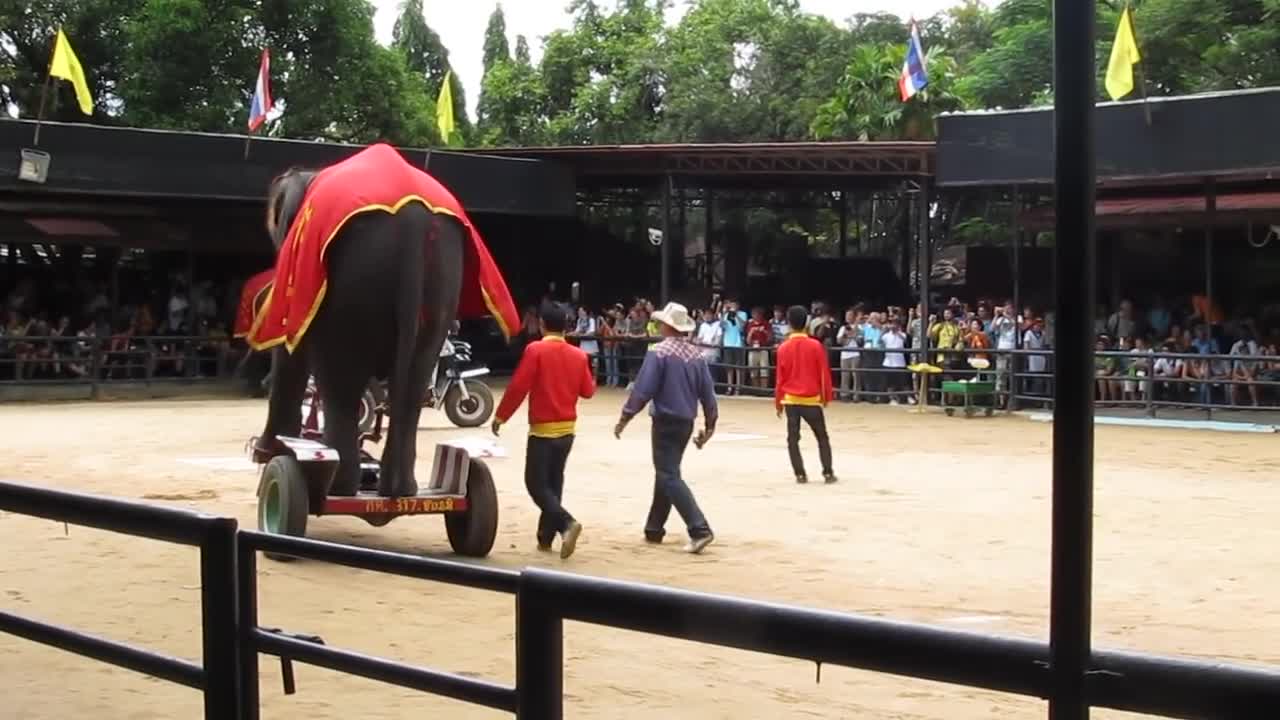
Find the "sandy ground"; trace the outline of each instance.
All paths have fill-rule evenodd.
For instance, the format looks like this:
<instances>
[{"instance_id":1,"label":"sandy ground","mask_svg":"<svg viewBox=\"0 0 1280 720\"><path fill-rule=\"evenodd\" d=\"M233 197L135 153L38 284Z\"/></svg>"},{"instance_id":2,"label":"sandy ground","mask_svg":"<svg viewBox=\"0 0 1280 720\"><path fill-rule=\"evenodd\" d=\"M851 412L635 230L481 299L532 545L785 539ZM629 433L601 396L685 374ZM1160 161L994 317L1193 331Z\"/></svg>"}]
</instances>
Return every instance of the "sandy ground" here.
<instances>
[{"instance_id":1,"label":"sandy ground","mask_svg":"<svg viewBox=\"0 0 1280 720\"><path fill-rule=\"evenodd\" d=\"M623 396L604 392L586 405L570 466L566 504L587 526L576 556L565 563L534 551L535 512L522 487L523 421L511 423L501 441L512 457L492 461L503 509L498 543L488 563L512 568L535 565L992 632L1047 636L1050 426L1017 418L955 419L886 407L840 406L829 411L840 484L796 486L787 465L782 428L766 402L725 400L719 437L702 452L690 451L683 466L719 538L703 557L684 556L674 541L654 548L640 542L651 487L647 421L638 419L620 442L610 432ZM1280 662L1280 614L1273 592L1280 582L1277 439L1271 435L1099 428L1097 442L1095 638L1099 645L1240 661ZM1043 718L1042 702L826 666L819 685L811 664L571 623L566 628L567 715L576 718L797 718ZM7 451L0 475L15 480L189 507L254 524L256 473L233 465L265 414L263 401L218 400L0 406ZM0 513L0 604L7 609L190 658L199 658L198 574L195 550L112 534ZM510 684L514 674L514 607L510 597L311 563L278 564L264 559L260 564L262 624L322 635L327 643ZM6 636L0 638L0 716L27 720L192 718L200 715L198 693ZM299 665L299 695L281 695L278 664L263 658L263 718L349 719L414 717L495 718L503 714ZM348 517L312 520L312 537L448 558L441 520L403 518L380 530ZM418 446L467 435L427 412ZM806 441L806 455L816 476L816 450Z\"/></svg>"}]
</instances>

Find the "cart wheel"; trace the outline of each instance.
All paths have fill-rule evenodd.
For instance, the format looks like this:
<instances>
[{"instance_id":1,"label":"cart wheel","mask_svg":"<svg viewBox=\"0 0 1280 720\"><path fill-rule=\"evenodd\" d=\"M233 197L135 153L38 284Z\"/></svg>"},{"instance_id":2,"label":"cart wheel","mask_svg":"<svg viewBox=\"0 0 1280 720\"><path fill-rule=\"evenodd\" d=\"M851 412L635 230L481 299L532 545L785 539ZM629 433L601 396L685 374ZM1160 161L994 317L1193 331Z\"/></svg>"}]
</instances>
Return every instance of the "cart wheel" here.
<instances>
[{"instance_id":1,"label":"cart wheel","mask_svg":"<svg viewBox=\"0 0 1280 720\"><path fill-rule=\"evenodd\" d=\"M955 415L955 408L951 407L946 407L944 410L946 415L950 417Z\"/></svg>"},{"instance_id":2,"label":"cart wheel","mask_svg":"<svg viewBox=\"0 0 1280 720\"><path fill-rule=\"evenodd\" d=\"M444 516L448 539L454 552L460 555L472 557L486 557L495 543L498 524L498 502L495 485L487 465L482 461L471 459L467 485L468 510L461 513L449 513Z\"/></svg>"},{"instance_id":3,"label":"cart wheel","mask_svg":"<svg viewBox=\"0 0 1280 720\"><path fill-rule=\"evenodd\" d=\"M271 459L264 468L258 507L258 530L268 533L301 537L305 536L309 505L307 481L303 469L294 457L280 455ZM292 556L266 552L265 556L278 561L294 560Z\"/></svg>"}]
</instances>

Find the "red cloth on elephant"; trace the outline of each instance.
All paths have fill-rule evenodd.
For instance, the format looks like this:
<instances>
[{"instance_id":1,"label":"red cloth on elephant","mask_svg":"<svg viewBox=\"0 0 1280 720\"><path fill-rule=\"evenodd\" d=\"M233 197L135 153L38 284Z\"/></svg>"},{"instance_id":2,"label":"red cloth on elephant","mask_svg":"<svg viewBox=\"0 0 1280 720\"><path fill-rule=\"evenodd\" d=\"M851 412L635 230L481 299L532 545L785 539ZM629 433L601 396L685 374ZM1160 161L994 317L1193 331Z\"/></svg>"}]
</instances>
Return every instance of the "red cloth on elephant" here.
<instances>
[{"instance_id":1,"label":"red cloth on elephant","mask_svg":"<svg viewBox=\"0 0 1280 720\"><path fill-rule=\"evenodd\" d=\"M246 281L242 291L233 329L233 337L238 338L245 337L250 333L255 317L255 307L258 303L259 296L268 289L274 276L274 269L270 269L254 275Z\"/></svg>"},{"instance_id":2,"label":"red cloth on elephant","mask_svg":"<svg viewBox=\"0 0 1280 720\"><path fill-rule=\"evenodd\" d=\"M283 343L291 352L304 335L324 299L327 277L324 259L327 246L350 218L365 212L379 211L393 214L408 203L417 201L434 213L451 215L465 227L471 241L467 244L458 314L462 319L492 315L505 337L510 338L520 325L519 315L503 278L482 239L456 198L434 178L410 164L388 144L375 144L318 173L309 186L277 257L272 288L246 339L257 351Z\"/></svg>"}]
</instances>

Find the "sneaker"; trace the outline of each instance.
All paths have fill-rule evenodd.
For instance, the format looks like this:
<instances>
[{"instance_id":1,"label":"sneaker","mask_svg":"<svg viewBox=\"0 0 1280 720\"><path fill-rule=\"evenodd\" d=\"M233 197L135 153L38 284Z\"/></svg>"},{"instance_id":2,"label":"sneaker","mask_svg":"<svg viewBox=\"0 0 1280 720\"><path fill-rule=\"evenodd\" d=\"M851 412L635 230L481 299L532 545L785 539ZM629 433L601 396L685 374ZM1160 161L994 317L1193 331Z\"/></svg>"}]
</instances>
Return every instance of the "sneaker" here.
<instances>
[{"instance_id":1,"label":"sneaker","mask_svg":"<svg viewBox=\"0 0 1280 720\"><path fill-rule=\"evenodd\" d=\"M894 398L890 400L890 405L893 406L897 406L901 403L895 398Z\"/></svg>"},{"instance_id":2,"label":"sneaker","mask_svg":"<svg viewBox=\"0 0 1280 720\"><path fill-rule=\"evenodd\" d=\"M807 476L803 475L796 475L796 484L807 484Z\"/></svg>"},{"instance_id":3,"label":"sneaker","mask_svg":"<svg viewBox=\"0 0 1280 720\"><path fill-rule=\"evenodd\" d=\"M567 559L572 555L575 549L576 543L583 529L581 524L576 521L571 521L570 525L562 534L560 553L561 559Z\"/></svg>"},{"instance_id":4,"label":"sneaker","mask_svg":"<svg viewBox=\"0 0 1280 720\"><path fill-rule=\"evenodd\" d=\"M824 476L824 482L827 484L833 484L837 482L838 478L832 473L825 473Z\"/></svg>"},{"instance_id":5,"label":"sneaker","mask_svg":"<svg viewBox=\"0 0 1280 720\"><path fill-rule=\"evenodd\" d=\"M663 536L645 533L644 537L645 543L653 545L658 545L663 543Z\"/></svg>"},{"instance_id":6,"label":"sneaker","mask_svg":"<svg viewBox=\"0 0 1280 720\"><path fill-rule=\"evenodd\" d=\"M714 534L709 534L701 537L692 539L689 543L684 546L683 550L688 553L693 554L699 554L709 545L714 541Z\"/></svg>"}]
</instances>

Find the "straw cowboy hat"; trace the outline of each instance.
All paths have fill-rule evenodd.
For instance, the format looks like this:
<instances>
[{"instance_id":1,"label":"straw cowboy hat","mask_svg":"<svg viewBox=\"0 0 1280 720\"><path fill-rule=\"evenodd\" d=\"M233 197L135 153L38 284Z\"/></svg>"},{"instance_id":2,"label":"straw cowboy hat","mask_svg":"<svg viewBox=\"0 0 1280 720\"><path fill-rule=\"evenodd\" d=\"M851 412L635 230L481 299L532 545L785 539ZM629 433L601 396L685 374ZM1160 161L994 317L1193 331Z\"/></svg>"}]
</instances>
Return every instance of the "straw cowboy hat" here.
<instances>
[{"instance_id":1,"label":"straw cowboy hat","mask_svg":"<svg viewBox=\"0 0 1280 720\"><path fill-rule=\"evenodd\" d=\"M689 315L686 307L678 303L669 302L664 308L653 313L653 319L671 327L679 332L686 333L693 331L697 326Z\"/></svg>"}]
</instances>

